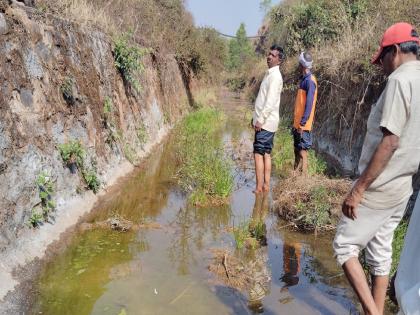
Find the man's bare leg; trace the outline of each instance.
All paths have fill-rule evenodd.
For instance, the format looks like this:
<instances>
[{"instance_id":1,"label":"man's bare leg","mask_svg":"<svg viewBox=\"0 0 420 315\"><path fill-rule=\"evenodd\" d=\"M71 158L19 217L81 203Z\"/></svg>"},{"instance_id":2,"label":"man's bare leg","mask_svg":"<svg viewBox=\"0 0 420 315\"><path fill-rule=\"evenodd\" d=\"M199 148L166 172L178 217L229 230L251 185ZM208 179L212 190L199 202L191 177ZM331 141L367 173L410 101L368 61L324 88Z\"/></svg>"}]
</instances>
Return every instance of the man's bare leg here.
<instances>
[{"instance_id":1,"label":"man's bare leg","mask_svg":"<svg viewBox=\"0 0 420 315\"><path fill-rule=\"evenodd\" d=\"M295 159L294 168L295 174L298 170L299 171L300 166L301 162L301 158L300 151L296 148L294 148Z\"/></svg>"},{"instance_id":2,"label":"man's bare leg","mask_svg":"<svg viewBox=\"0 0 420 315\"><path fill-rule=\"evenodd\" d=\"M271 155L266 153L264 156L264 180L263 191L265 192L269 192L270 188L271 167Z\"/></svg>"},{"instance_id":3,"label":"man's bare leg","mask_svg":"<svg viewBox=\"0 0 420 315\"><path fill-rule=\"evenodd\" d=\"M309 175L308 174L308 154L307 150L300 150L299 153L301 158L302 164L302 174L305 176Z\"/></svg>"},{"instance_id":4,"label":"man's bare leg","mask_svg":"<svg viewBox=\"0 0 420 315\"><path fill-rule=\"evenodd\" d=\"M388 276L372 276L372 295L379 313L379 314L383 314L387 289L388 288L389 278Z\"/></svg>"},{"instance_id":5,"label":"man's bare leg","mask_svg":"<svg viewBox=\"0 0 420 315\"><path fill-rule=\"evenodd\" d=\"M345 273L347 278L352 286L358 297L361 303L364 310L365 314L370 315L380 315L369 287L362 267L359 262L357 257L352 257L343 265L343 269Z\"/></svg>"},{"instance_id":6,"label":"man's bare leg","mask_svg":"<svg viewBox=\"0 0 420 315\"><path fill-rule=\"evenodd\" d=\"M255 153L254 154L255 165L256 183L256 188L254 191L254 193L260 193L263 191L264 177L264 158L261 154Z\"/></svg>"}]
</instances>

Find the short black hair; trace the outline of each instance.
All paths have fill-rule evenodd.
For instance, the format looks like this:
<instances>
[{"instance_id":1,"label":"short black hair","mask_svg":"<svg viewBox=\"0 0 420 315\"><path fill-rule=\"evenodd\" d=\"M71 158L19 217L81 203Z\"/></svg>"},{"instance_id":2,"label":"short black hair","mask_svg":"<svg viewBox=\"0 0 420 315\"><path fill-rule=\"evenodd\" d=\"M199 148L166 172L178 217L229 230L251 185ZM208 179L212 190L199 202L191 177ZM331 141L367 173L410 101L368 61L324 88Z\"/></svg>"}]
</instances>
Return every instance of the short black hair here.
<instances>
[{"instance_id":1,"label":"short black hair","mask_svg":"<svg viewBox=\"0 0 420 315\"><path fill-rule=\"evenodd\" d=\"M276 44L275 44L270 47L270 50L277 50L279 52L279 56L282 61L285 57L284 49L280 46Z\"/></svg>"},{"instance_id":2,"label":"short black hair","mask_svg":"<svg viewBox=\"0 0 420 315\"><path fill-rule=\"evenodd\" d=\"M419 45L417 42L413 41L408 41L410 42L404 42L399 44L400 48L401 48L401 52L405 54L412 53L418 56L419 50Z\"/></svg>"}]
</instances>

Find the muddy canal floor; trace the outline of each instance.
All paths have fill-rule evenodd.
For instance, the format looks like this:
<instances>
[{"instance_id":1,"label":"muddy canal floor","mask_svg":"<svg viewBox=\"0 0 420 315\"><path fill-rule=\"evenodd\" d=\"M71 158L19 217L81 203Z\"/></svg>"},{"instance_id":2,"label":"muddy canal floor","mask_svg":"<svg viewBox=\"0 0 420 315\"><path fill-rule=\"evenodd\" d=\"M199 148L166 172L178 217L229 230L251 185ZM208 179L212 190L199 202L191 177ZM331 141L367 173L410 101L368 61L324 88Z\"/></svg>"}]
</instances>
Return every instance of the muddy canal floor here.
<instances>
[{"instance_id":1,"label":"muddy canal floor","mask_svg":"<svg viewBox=\"0 0 420 315\"><path fill-rule=\"evenodd\" d=\"M122 180L103 197L92 212L81 220L80 224L63 235L60 241L49 248L48 257L16 273L26 281L7 299L11 308L9 314L79 314L296 314L301 315L310 314L343 315L358 314L353 295L333 257L331 246L332 235L308 235L288 230L271 209L272 198L270 194L257 198L252 192L254 185L253 163L251 157L253 136L245 110L249 105L233 98L224 98L223 109L228 119L220 134L227 155L233 162L232 171L235 178L235 187L228 206L196 208L187 202L188 197L180 188L175 175L178 169L176 151L176 132L167 138L134 173ZM243 260L247 274L259 287L251 285L240 289L230 285L209 270L216 251L226 251ZM246 249L237 252L231 228L256 216L264 220L266 245L254 251ZM109 218L122 218L137 228L122 230L109 228L105 223Z\"/></svg>"}]
</instances>

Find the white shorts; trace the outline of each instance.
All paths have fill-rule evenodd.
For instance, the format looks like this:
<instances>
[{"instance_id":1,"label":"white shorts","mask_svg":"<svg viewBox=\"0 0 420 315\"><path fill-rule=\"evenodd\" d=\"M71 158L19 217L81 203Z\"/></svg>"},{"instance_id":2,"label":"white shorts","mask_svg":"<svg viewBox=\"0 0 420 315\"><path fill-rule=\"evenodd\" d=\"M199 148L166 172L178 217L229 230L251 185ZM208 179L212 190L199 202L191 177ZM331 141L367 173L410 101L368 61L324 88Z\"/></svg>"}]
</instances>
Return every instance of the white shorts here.
<instances>
[{"instance_id":1,"label":"white shorts","mask_svg":"<svg viewBox=\"0 0 420 315\"><path fill-rule=\"evenodd\" d=\"M360 205L357 210L357 217L354 221L348 218L343 215L337 227L336 235L333 244L335 255L339 264L342 265L349 259L353 257L358 257L360 250L366 248L366 261L370 268L371 274L375 276L384 276L390 273L392 261L392 243L394 232L404 214L408 200L392 208L381 210L373 209Z\"/></svg>"}]
</instances>

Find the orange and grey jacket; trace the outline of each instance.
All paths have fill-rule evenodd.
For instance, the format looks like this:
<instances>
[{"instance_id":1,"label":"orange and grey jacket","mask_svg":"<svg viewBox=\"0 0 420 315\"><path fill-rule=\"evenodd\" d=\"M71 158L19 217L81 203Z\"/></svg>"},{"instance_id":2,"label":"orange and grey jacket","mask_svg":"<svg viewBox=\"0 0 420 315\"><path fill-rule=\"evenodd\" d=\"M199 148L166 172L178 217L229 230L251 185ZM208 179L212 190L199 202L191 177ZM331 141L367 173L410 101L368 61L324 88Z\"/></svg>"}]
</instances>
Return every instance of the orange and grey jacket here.
<instances>
[{"instance_id":1,"label":"orange and grey jacket","mask_svg":"<svg viewBox=\"0 0 420 315\"><path fill-rule=\"evenodd\" d=\"M300 83L295 103L294 116L294 122L293 126L297 129L300 128L306 131L311 131L313 123L316 103L317 99L317 82L315 76L311 73L307 73L302 79Z\"/></svg>"}]
</instances>

